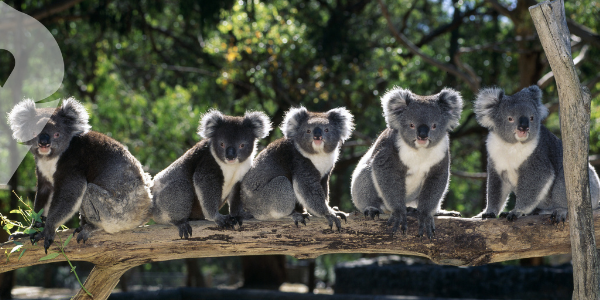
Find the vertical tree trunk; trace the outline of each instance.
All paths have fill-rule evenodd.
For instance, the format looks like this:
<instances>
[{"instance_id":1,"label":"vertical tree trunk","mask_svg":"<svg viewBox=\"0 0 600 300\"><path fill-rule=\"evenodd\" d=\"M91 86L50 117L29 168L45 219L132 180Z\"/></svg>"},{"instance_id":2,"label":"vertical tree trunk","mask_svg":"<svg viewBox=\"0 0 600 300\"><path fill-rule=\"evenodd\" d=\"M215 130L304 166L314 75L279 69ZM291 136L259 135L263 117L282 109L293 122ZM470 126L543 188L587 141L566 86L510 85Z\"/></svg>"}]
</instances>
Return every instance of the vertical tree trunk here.
<instances>
[{"instance_id":1,"label":"vertical tree trunk","mask_svg":"<svg viewBox=\"0 0 600 300\"><path fill-rule=\"evenodd\" d=\"M278 290L281 284L285 282L286 278L285 257L284 255L266 255L262 256L245 256L241 257L243 270L244 282L243 288L256 289L261 289Z\"/></svg>"},{"instance_id":2,"label":"vertical tree trunk","mask_svg":"<svg viewBox=\"0 0 600 300\"><path fill-rule=\"evenodd\" d=\"M557 83L560 105L561 134L563 139L563 163L568 202L568 214L573 261L574 285L573 299L599 299L599 270L589 186L588 171L588 163L590 108L590 100L589 90L580 84L572 59L570 43L570 34L567 27L564 9L564 4L562 0L557 0L553 2L546 2L533 6L529 9Z\"/></svg>"}]
</instances>

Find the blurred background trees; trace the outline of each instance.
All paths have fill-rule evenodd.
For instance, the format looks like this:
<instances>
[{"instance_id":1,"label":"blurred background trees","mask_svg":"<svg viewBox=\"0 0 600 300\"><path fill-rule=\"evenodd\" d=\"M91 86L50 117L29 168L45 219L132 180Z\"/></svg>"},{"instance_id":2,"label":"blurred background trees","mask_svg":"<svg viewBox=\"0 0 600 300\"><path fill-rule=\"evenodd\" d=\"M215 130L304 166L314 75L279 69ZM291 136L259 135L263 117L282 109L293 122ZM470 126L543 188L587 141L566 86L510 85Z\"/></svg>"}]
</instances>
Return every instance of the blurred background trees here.
<instances>
[{"instance_id":1,"label":"blurred background trees","mask_svg":"<svg viewBox=\"0 0 600 300\"><path fill-rule=\"evenodd\" d=\"M211 108L217 108L227 114L240 115L246 110L261 110L270 115L275 126L279 126L285 111L294 106L302 105L315 112L346 105L356 117L356 131L344 147L331 179L331 203L346 211L353 211L350 195L350 175L362 155L385 126L378 98L394 85L408 88L418 94L435 94L445 87L455 88L463 94L465 105L461 125L451 134L453 175L444 208L457 210L469 217L479 212L485 204L485 182L475 174L486 170L485 138L487 131L476 123L472 110L472 102L479 86L500 86L510 94L532 84L539 84L544 89L544 101L552 112L545 124L559 136L558 98L550 70L527 9L535 0L402 0L398 1L342 0L203 1L183 0L158 1L42 0L5 0L7 4L38 19L52 32L61 48L65 64L64 86L50 100L72 96L84 102L90 113L92 129L108 134L126 145L152 175L166 167L199 140L196 131L200 115ZM565 3L580 78L591 90L593 97L590 155L600 153L600 109L600 0L578 0ZM14 177L15 184L0 191L0 211L5 215L15 203L9 189L31 199L35 181L33 158L29 154ZM0 78L6 78L12 68L12 56L0 52ZM283 135L276 128L261 146ZM281 268L281 258L274 258L273 269Z\"/></svg>"}]
</instances>

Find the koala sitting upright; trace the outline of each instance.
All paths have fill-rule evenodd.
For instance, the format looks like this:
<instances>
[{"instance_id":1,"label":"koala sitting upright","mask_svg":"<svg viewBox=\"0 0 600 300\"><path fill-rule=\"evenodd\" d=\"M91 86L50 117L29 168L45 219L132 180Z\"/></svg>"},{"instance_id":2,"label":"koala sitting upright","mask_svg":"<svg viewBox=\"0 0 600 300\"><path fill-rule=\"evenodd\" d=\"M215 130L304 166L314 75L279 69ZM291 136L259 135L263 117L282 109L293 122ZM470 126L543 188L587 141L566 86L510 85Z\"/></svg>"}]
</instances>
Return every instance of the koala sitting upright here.
<instances>
[{"instance_id":1,"label":"koala sitting upright","mask_svg":"<svg viewBox=\"0 0 600 300\"><path fill-rule=\"evenodd\" d=\"M239 183L251 166L255 153L257 139L266 137L271 129L270 119L263 112L246 112L244 117L226 116L216 110L210 110L201 119L198 133L204 138L168 167L155 176L154 183L152 190L154 198L153 217L157 223L166 224L172 224L178 227L180 237L188 238L192 233L192 229L188 222L194 201L199 201L204 217L209 220L214 221L219 227L232 227L238 221L232 217L219 214L219 208L227 201L229 205L230 212L238 216L242 208L239 198Z\"/></svg>"},{"instance_id":2,"label":"koala sitting upright","mask_svg":"<svg viewBox=\"0 0 600 300\"><path fill-rule=\"evenodd\" d=\"M361 159L352 176L351 190L354 205L367 216L373 217L384 212L392 212L388 222L395 233L400 226L403 234L407 230L407 206L416 207L419 221L419 237L426 233L430 239L435 231L434 215L461 216L458 212L444 211L440 209L443 198L448 188L450 161L448 132L458 126L463 104L459 93L451 89L443 89L439 94L430 96L419 96L406 89L394 88L386 93L382 98L383 111L388 128L382 132L375 143Z\"/></svg>"},{"instance_id":3,"label":"koala sitting upright","mask_svg":"<svg viewBox=\"0 0 600 300\"><path fill-rule=\"evenodd\" d=\"M46 251L53 242L56 229L79 211L80 215L80 226L77 241L86 241L92 232L99 229L111 233L134 228L147 222L150 217L151 198L149 187L151 183L149 175L143 172L141 164L130 153L125 147L110 137L97 132L89 131L88 115L84 107L72 98L63 101L60 108L36 108L33 100L25 100L16 105L8 116L14 138L30 146L36 162L37 188L34 204L34 211L38 212L43 208L46 221L42 232L31 237L34 243L43 238Z\"/></svg>"},{"instance_id":4,"label":"koala sitting upright","mask_svg":"<svg viewBox=\"0 0 600 300\"><path fill-rule=\"evenodd\" d=\"M557 223L566 220L567 210L567 202L563 169L562 142L540 122L548 115L548 111L541 101L541 90L536 86L530 86L509 97L500 88L488 88L480 91L475 102L474 110L479 123L490 130L487 140L488 161L487 174L487 207L477 217L494 218L503 210L510 192L514 192L517 198L514 209L505 216L511 221L521 216L532 213L545 214L552 214L552 222ZM589 182L593 209L597 208L600 198L600 181L593 167L589 165Z\"/></svg>"},{"instance_id":5,"label":"koala sitting upright","mask_svg":"<svg viewBox=\"0 0 600 300\"><path fill-rule=\"evenodd\" d=\"M338 217L345 219L347 214L329 206L329 182L330 174L338 157L341 145L350 135L353 129L353 117L349 111L344 108L336 108L323 113L308 112L304 107L294 108L287 112L281 127L284 137L273 142L257 156L253 166L242 181L242 200L245 211L260 220L273 219L291 216L297 227L299 222L304 224L308 214L295 211L296 205L301 205L311 213L327 218L331 229L334 222L339 232L342 225Z\"/></svg>"}]
</instances>

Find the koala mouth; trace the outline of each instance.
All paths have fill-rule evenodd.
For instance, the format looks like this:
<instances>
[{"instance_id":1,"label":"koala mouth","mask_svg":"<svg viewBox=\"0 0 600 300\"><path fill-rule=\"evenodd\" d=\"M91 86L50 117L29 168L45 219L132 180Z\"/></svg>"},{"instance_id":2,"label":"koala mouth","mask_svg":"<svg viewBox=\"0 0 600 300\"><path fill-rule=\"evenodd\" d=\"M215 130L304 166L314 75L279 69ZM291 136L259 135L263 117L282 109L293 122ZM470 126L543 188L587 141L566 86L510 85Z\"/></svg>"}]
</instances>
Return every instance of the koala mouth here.
<instances>
[{"instance_id":1,"label":"koala mouth","mask_svg":"<svg viewBox=\"0 0 600 300\"><path fill-rule=\"evenodd\" d=\"M324 142L322 135L321 137L313 137L313 141L316 146L321 146Z\"/></svg>"},{"instance_id":2,"label":"koala mouth","mask_svg":"<svg viewBox=\"0 0 600 300\"><path fill-rule=\"evenodd\" d=\"M417 146L427 146L429 143L429 139L427 138L423 138L417 137L416 141L415 142Z\"/></svg>"},{"instance_id":3,"label":"koala mouth","mask_svg":"<svg viewBox=\"0 0 600 300\"><path fill-rule=\"evenodd\" d=\"M228 164L235 164L239 162L239 159L237 158L232 159L226 158L225 161Z\"/></svg>"},{"instance_id":4,"label":"koala mouth","mask_svg":"<svg viewBox=\"0 0 600 300\"><path fill-rule=\"evenodd\" d=\"M47 155L50 154L51 150L50 146L39 146L38 148L38 152L43 155Z\"/></svg>"},{"instance_id":5,"label":"koala mouth","mask_svg":"<svg viewBox=\"0 0 600 300\"><path fill-rule=\"evenodd\" d=\"M529 130L523 130L525 131L519 130L517 130L515 134L517 140L521 141L527 139L529 135Z\"/></svg>"}]
</instances>

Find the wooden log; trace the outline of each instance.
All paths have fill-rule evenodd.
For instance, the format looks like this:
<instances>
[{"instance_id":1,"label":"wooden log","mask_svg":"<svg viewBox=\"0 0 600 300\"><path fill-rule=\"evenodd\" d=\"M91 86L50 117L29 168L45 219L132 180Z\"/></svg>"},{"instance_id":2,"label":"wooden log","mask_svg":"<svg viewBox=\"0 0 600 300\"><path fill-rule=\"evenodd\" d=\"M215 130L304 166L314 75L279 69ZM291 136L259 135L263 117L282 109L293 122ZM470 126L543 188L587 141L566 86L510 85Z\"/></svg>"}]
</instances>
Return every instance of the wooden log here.
<instances>
[{"instance_id":1,"label":"wooden log","mask_svg":"<svg viewBox=\"0 0 600 300\"><path fill-rule=\"evenodd\" d=\"M340 233L329 228L324 218L312 218L308 225L297 228L291 220L265 221L247 221L241 229L231 230L220 229L212 221L192 221L193 237L188 240L180 239L176 227L161 225L146 226L112 235L104 233L95 233L86 244L77 244L73 238L64 251L71 261L87 261L97 265L85 284L95 299L106 299L121 275L129 268L146 263L188 258L278 254L290 255L299 258L312 258L329 253L383 253L422 256L440 264L463 266L471 266L524 258L570 253L569 229L564 225L550 225L549 216L525 216L512 223L504 219L480 219L436 217L436 236L432 240L416 237L418 226L416 218L408 217L408 234L390 236L385 218L378 220L367 220L359 213L350 214ZM25 239L20 239L27 251L19 261L14 253L8 262L0 263L0 273L24 267L64 260L62 255L50 261L39 261L45 254L42 244L33 246ZM68 230L57 233L64 241L74 230ZM15 247L12 241L0 245L6 251ZM594 217L596 228L600 228L600 213ZM56 243L49 248L49 253L59 251ZM77 294L85 299L84 292Z\"/></svg>"},{"instance_id":2,"label":"wooden log","mask_svg":"<svg viewBox=\"0 0 600 300\"><path fill-rule=\"evenodd\" d=\"M557 84L560 104L560 112L561 134L563 141L563 164L567 192L573 260L574 278L574 286L573 299L600 299L599 286L599 268L594 231L588 176L588 163L590 116L590 98L589 91L581 85L575 69L571 53L570 36L565 17L563 0L557 0L553 2L544 2L529 8L532 17L541 42L552 70Z\"/></svg>"}]
</instances>

